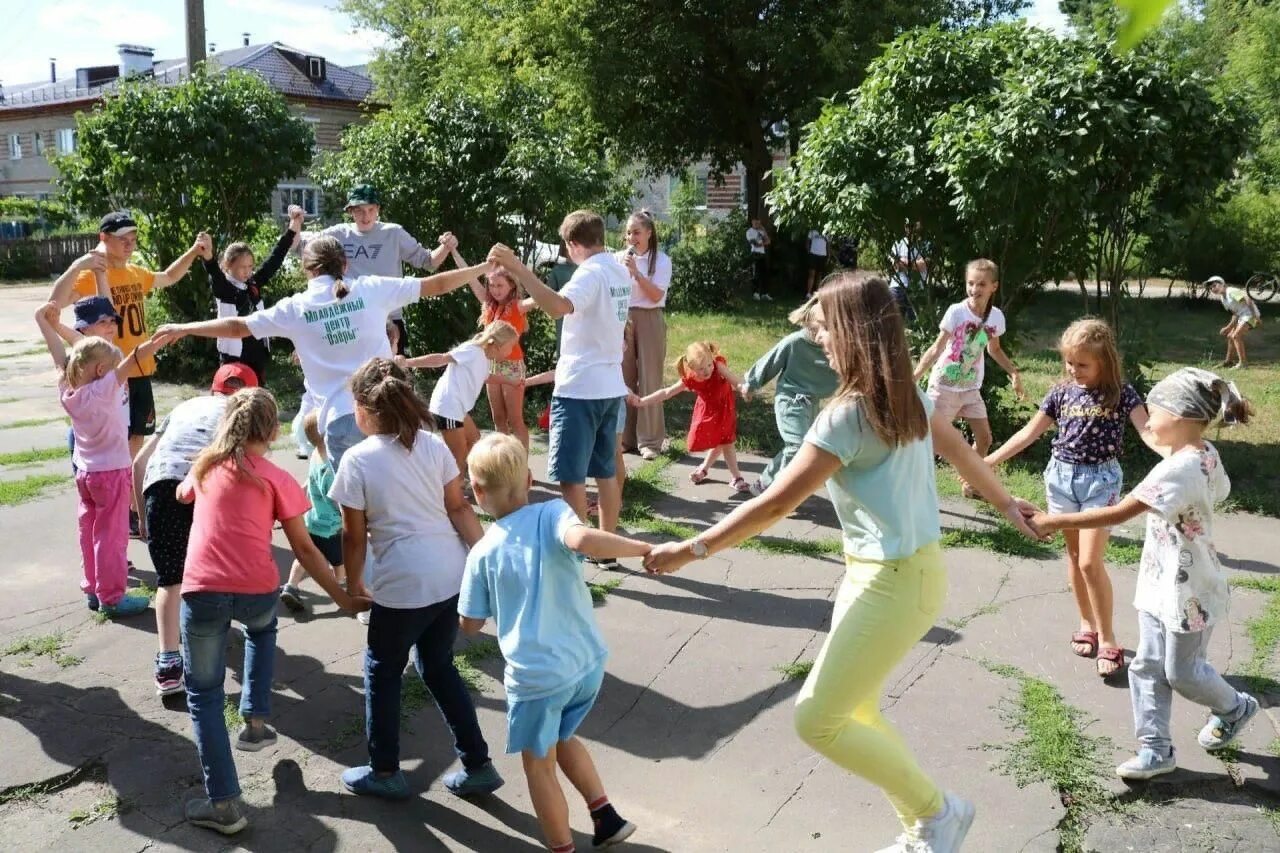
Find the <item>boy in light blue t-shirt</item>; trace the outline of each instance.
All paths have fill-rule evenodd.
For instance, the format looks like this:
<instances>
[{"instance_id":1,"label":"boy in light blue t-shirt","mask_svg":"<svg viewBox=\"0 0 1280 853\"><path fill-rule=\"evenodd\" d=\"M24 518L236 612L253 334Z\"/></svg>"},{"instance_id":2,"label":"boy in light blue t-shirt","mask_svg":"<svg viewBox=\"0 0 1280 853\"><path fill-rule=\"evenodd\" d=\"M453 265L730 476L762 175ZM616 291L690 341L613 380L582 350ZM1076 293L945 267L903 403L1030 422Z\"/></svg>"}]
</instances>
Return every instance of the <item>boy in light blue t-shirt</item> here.
<instances>
[{"instance_id":1,"label":"boy in light blue t-shirt","mask_svg":"<svg viewBox=\"0 0 1280 853\"><path fill-rule=\"evenodd\" d=\"M557 765L585 799L594 824L593 847L608 846L625 840L636 829L611 806L586 746L574 735L595 701L603 680L607 652L595 621L591 598L582 577L582 556L601 558L642 557L651 549L648 544L586 526L570 506L561 499L530 505L527 497L532 484L525 447L512 436L495 433L478 442L467 457L476 501L497 519L468 555L458 608L462 632L474 635L492 617L506 664L504 681L508 702L508 753L521 753L535 811L553 853L574 851L565 798L556 773Z\"/></svg>"},{"instance_id":2,"label":"boy in light blue t-shirt","mask_svg":"<svg viewBox=\"0 0 1280 853\"><path fill-rule=\"evenodd\" d=\"M304 515L305 525L311 539L331 566L339 582L345 584L346 576L343 553L341 509L327 495L333 483L335 472L327 453L318 423L318 413L314 410L304 415L303 426L306 437L313 447L305 490L312 507ZM289 610L297 613L306 610L299 587L301 581L307 576L301 564L295 560L286 583L281 589L281 600Z\"/></svg>"}]
</instances>

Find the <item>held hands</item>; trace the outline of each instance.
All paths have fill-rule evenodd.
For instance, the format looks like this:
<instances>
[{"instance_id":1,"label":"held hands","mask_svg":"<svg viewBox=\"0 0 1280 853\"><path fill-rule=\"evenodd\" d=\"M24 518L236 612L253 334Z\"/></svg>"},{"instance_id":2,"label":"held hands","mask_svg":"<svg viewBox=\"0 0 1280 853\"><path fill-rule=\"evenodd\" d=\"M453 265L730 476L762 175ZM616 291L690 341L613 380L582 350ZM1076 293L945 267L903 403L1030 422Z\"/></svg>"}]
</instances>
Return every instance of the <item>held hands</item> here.
<instances>
[{"instance_id":1,"label":"held hands","mask_svg":"<svg viewBox=\"0 0 1280 853\"><path fill-rule=\"evenodd\" d=\"M673 542L652 546L648 554L644 557L643 566L646 571L651 574L667 574L674 573L693 560L691 548L684 542Z\"/></svg>"},{"instance_id":2,"label":"held hands","mask_svg":"<svg viewBox=\"0 0 1280 853\"><path fill-rule=\"evenodd\" d=\"M47 302L38 309L35 316L38 323L42 322L52 327L57 325L60 321L61 311L55 303L51 302Z\"/></svg>"},{"instance_id":3,"label":"held hands","mask_svg":"<svg viewBox=\"0 0 1280 853\"><path fill-rule=\"evenodd\" d=\"M107 263L105 254L96 251L92 251L77 259L75 263L78 270L82 271L89 270L95 273L105 272L107 268Z\"/></svg>"},{"instance_id":4,"label":"held hands","mask_svg":"<svg viewBox=\"0 0 1280 853\"><path fill-rule=\"evenodd\" d=\"M455 235L451 232L445 232L438 237L439 245L446 248L450 254L456 252L458 245L458 241Z\"/></svg>"},{"instance_id":5,"label":"held hands","mask_svg":"<svg viewBox=\"0 0 1280 853\"><path fill-rule=\"evenodd\" d=\"M162 346L173 342L187 336L187 332L183 324L166 324L158 327L153 335L153 339L164 339Z\"/></svg>"},{"instance_id":6,"label":"held hands","mask_svg":"<svg viewBox=\"0 0 1280 853\"><path fill-rule=\"evenodd\" d=\"M198 256L205 260L212 260L213 256L213 242L212 238L207 232L201 231L197 236L196 240L193 246Z\"/></svg>"},{"instance_id":7,"label":"held hands","mask_svg":"<svg viewBox=\"0 0 1280 853\"><path fill-rule=\"evenodd\" d=\"M646 407L647 405L643 398L642 398L633 392L629 392L626 397L626 404L634 408Z\"/></svg>"},{"instance_id":8,"label":"held hands","mask_svg":"<svg viewBox=\"0 0 1280 853\"><path fill-rule=\"evenodd\" d=\"M739 385L737 389L741 397L745 401L749 401L751 398L751 392L748 384L744 381Z\"/></svg>"},{"instance_id":9,"label":"held hands","mask_svg":"<svg viewBox=\"0 0 1280 853\"><path fill-rule=\"evenodd\" d=\"M1004 517L1024 535L1036 541L1046 541L1050 538L1048 529L1040 526L1037 520L1050 518L1032 504L1019 498L1013 498L1003 510Z\"/></svg>"},{"instance_id":10,"label":"held hands","mask_svg":"<svg viewBox=\"0 0 1280 853\"><path fill-rule=\"evenodd\" d=\"M496 265L508 270L515 270L521 265L519 260L513 250L503 244L499 243L493 246L489 252L487 258L488 262Z\"/></svg>"},{"instance_id":11,"label":"held hands","mask_svg":"<svg viewBox=\"0 0 1280 853\"><path fill-rule=\"evenodd\" d=\"M288 208L289 228L296 233L300 232L305 218L305 211L300 205L290 205Z\"/></svg>"}]
</instances>

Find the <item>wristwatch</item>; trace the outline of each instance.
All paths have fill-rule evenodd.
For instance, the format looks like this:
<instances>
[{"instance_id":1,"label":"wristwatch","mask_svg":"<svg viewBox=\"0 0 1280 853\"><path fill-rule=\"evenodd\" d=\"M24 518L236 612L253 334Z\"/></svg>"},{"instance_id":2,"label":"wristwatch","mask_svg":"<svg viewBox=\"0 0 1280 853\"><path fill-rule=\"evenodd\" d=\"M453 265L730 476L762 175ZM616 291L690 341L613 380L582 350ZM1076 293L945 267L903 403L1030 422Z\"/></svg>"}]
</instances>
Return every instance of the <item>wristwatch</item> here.
<instances>
[{"instance_id":1,"label":"wristwatch","mask_svg":"<svg viewBox=\"0 0 1280 853\"><path fill-rule=\"evenodd\" d=\"M708 549L706 543L699 538L695 538L691 541L690 548L692 554L695 559L702 559L706 557L708 553Z\"/></svg>"}]
</instances>

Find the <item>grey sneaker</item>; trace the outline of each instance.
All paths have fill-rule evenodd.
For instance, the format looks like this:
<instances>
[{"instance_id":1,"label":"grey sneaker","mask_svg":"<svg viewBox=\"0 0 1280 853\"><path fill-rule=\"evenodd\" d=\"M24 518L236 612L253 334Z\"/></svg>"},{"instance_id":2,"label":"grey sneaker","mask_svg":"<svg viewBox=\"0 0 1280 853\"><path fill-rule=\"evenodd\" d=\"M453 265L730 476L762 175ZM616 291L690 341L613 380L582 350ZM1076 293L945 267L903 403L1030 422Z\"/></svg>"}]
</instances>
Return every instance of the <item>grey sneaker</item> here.
<instances>
[{"instance_id":1,"label":"grey sneaker","mask_svg":"<svg viewBox=\"0 0 1280 853\"><path fill-rule=\"evenodd\" d=\"M235 799L224 800L214 803L209 798L200 798L186 802L185 811L186 820L194 825L212 829L224 835L232 835L242 830L248 825L248 821L241 811Z\"/></svg>"},{"instance_id":2,"label":"grey sneaker","mask_svg":"<svg viewBox=\"0 0 1280 853\"><path fill-rule=\"evenodd\" d=\"M877 853L959 853L964 839L973 821L976 811L973 804L950 792L944 792L944 802L942 810L928 820L918 821L911 829L899 836L894 845L883 849Z\"/></svg>"},{"instance_id":3,"label":"grey sneaker","mask_svg":"<svg viewBox=\"0 0 1280 853\"><path fill-rule=\"evenodd\" d=\"M297 586L290 584L285 584L281 589L280 598L282 603L292 612L296 613L305 610L305 606L301 598L301 593Z\"/></svg>"},{"instance_id":4,"label":"grey sneaker","mask_svg":"<svg viewBox=\"0 0 1280 853\"><path fill-rule=\"evenodd\" d=\"M1220 750L1232 744L1242 731L1258 712L1260 706L1255 697L1245 694L1246 707L1240 717L1235 722L1228 722L1216 715L1211 715L1198 736L1198 743L1208 751Z\"/></svg>"},{"instance_id":5,"label":"grey sneaker","mask_svg":"<svg viewBox=\"0 0 1280 853\"><path fill-rule=\"evenodd\" d=\"M445 775L442 779L442 784L453 794L461 797L492 793L503 785L504 781L490 761L481 767L469 770L465 768Z\"/></svg>"},{"instance_id":6,"label":"grey sneaker","mask_svg":"<svg viewBox=\"0 0 1280 853\"><path fill-rule=\"evenodd\" d=\"M264 724L260 730L255 730L254 727L246 724L237 738L236 745L237 750L255 752L275 744L277 740L277 735L275 731Z\"/></svg>"},{"instance_id":7,"label":"grey sneaker","mask_svg":"<svg viewBox=\"0 0 1280 853\"><path fill-rule=\"evenodd\" d=\"M1152 749L1143 746L1136 756L1128 760L1116 768L1116 774L1121 778L1129 780L1143 780L1173 772L1177 766L1174 752L1171 748L1168 757L1162 757Z\"/></svg>"}]
</instances>

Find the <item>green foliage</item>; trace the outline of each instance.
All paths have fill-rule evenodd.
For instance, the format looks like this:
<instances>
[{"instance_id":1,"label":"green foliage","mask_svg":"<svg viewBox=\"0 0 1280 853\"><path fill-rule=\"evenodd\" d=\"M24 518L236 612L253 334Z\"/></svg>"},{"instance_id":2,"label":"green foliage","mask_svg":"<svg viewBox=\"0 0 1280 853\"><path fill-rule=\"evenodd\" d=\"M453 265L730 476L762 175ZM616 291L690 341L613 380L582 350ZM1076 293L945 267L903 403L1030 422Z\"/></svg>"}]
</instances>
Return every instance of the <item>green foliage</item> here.
<instances>
[{"instance_id":1,"label":"green foliage","mask_svg":"<svg viewBox=\"0 0 1280 853\"><path fill-rule=\"evenodd\" d=\"M305 172L311 161L312 132L303 120L294 116L284 98L256 74L234 71L216 74L197 74L175 86L158 86L149 82L129 83L77 118L78 150L56 160L60 184L69 203L86 212L129 207L140 220L141 239L150 264L165 267L188 248L199 231L208 230L220 244L245 237L267 207L270 194L281 179ZM211 298L206 278L198 263L189 277L158 295L173 320L207 319L211 314Z\"/></svg>"},{"instance_id":2,"label":"green foliage","mask_svg":"<svg viewBox=\"0 0 1280 853\"><path fill-rule=\"evenodd\" d=\"M10 196L0 198L0 220L29 222L50 230L70 226L76 224L77 218L69 206L61 201L49 200L38 200L33 198Z\"/></svg>"},{"instance_id":3,"label":"green foliage","mask_svg":"<svg viewBox=\"0 0 1280 853\"><path fill-rule=\"evenodd\" d=\"M668 296L668 304L671 309L679 311L720 310L737 302L745 285L750 279L750 258L745 237L747 222L745 213L737 208L719 222L706 227L701 234L690 232L671 251L673 277Z\"/></svg>"},{"instance_id":4,"label":"green foliage","mask_svg":"<svg viewBox=\"0 0 1280 853\"><path fill-rule=\"evenodd\" d=\"M1280 187L1269 191L1260 188L1255 181L1229 185L1222 195L1226 197L1199 208L1179 222L1150 248L1153 261L1174 274L1192 281L1202 281L1212 275L1222 275L1228 282L1242 283L1255 272L1280 268Z\"/></svg>"},{"instance_id":5,"label":"green foliage","mask_svg":"<svg viewBox=\"0 0 1280 853\"><path fill-rule=\"evenodd\" d=\"M828 233L860 233L882 247L895 243L906 221L920 222L931 260L931 278L919 311L958 297L965 262L972 257L991 257L1002 269L1001 307L1011 316L1038 285L1088 267L1112 282L1127 264L1137 237L1201 201L1229 172L1243 145L1243 115L1235 104L1216 102L1203 78L1173 73L1166 61L1139 52L1118 58L1106 43L1090 39L1065 40L1015 23L974 30L947 31L937 28L906 33L869 68L866 81L846 99L828 105L808 130L798 153L769 198L777 216L786 223L818 223Z\"/></svg>"}]
</instances>

